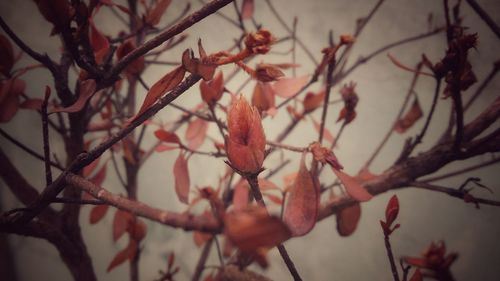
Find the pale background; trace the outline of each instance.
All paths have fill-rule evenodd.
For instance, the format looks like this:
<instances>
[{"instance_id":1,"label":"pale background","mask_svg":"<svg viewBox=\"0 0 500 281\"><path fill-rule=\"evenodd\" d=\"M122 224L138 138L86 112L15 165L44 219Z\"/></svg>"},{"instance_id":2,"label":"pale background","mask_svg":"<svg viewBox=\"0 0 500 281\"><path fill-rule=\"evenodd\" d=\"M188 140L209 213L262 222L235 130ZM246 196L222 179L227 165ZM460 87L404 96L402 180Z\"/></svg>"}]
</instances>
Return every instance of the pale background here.
<instances>
[{"instance_id":1,"label":"pale background","mask_svg":"<svg viewBox=\"0 0 500 281\"><path fill-rule=\"evenodd\" d=\"M444 195L415 189L405 189L397 192L401 207L398 222L403 225L391 238L395 256L417 255L433 240L445 240L449 251L456 251L461 255L452 268L457 280L498 280L500 259L500 209L486 206L477 211L472 205ZM363 204L363 214L356 233L346 239L336 233L334 217L322 220L308 236L293 239L285 243L304 280L391 280L379 221L383 216L386 203L393 191ZM394 67L385 56L381 55L353 73L350 78L358 83L357 90L360 97L357 119L345 129L336 154L348 172L356 173L391 125L407 90L412 75ZM296 14L299 18L298 33L320 60L319 52L327 43L328 30L333 29L335 36L352 32L356 19L367 14L376 0L326 1L274 0L275 4L289 25ZM405 37L422 33L427 30L427 14L433 12L436 25L443 24L442 1L428 0L386 0L357 43L352 58L369 53L381 46ZM177 280L189 280L200 252L193 243L192 234L148 222L148 231L140 264L141 280L152 280L158 277L157 271L165 268L167 254L174 250L181 269ZM70 276L54 248L46 242L12 235L10 241L16 255L16 264L21 280L70 280ZM48 37L50 26L38 13L33 1L9 1L1 0L0 13L15 32L33 48L56 57L60 42ZM178 201L173 190L172 167L177 151L154 155L140 173L139 199L156 207L180 211L186 209ZM125 246L127 238L123 238L116 244L112 244L111 231L112 211L98 225L88 226L89 207L83 207L81 219L84 235L99 280L128 280L128 266L122 266L107 274L106 268L116 252ZM185 44L163 56L164 60L179 60L181 52L188 46L193 47L200 36L208 53L230 47L239 31L216 15L189 29L190 38ZM474 70L481 81L489 71L493 61L498 59L499 40L464 2L463 6L464 24L479 34L479 47L471 53ZM444 54L445 40L443 34L390 51L408 65L415 65L423 52L434 62ZM40 121L35 113L21 112L13 121L1 127L40 152ZM215 184L224 167L223 161L193 155L189 165L193 184L201 186ZM30 182L41 190L43 186L43 165L1 138L0 143L16 166L25 171ZM454 188L468 176L477 176L498 194L492 195L479 189L475 195L499 199L499 164L439 183ZM406 137L414 136L423 124L421 120L415 127L403 136L393 136L372 166L373 173L381 172L392 163L399 153ZM450 100L439 100L437 115L420 149L428 148L446 125ZM256 0L256 19L278 37L287 35L262 1ZM32 96L41 96L44 85L52 83L47 71L34 71L24 77L29 81L27 93ZM499 95L500 84L497 78L466 115L466 120L470 120ZM300 127L286 140L287 144L305 146L317 137L309 121ZM289 274L277 251L270 252L271 265L265 274L276 280L290 280ZM423 78L416 89L425 112L430 105L434 86L432 80ZM96 21L104 33L110 34L122 28L121 24L103 10ZM274 119L265 121L265 132L271 140L289 120L284 111ZM4 210L20 206L0 181L0 202ZM167 72L169 67L153 66L143 76L150 85ZM498 23L500 2L496 0L478 1ZM185 1L175 0L161 22L167 23L184 8ZM179 99L179 103L194 105L200 101L197 86ZM297 61L302 65L298 74L312 73L313 67L308 58L299 50ZM104 186L115 193L123 192L109 169ZM340 108L333 106L329 112L328 128L335 134L339 125L334 123ZM268 56L257 59L269 62L290 62L290 56ZM171 120L180 113L169 108L160 113L161 120ZM226 86L235 91L246 77L241 75ZM491 155L483 155L462 164L468 165L488 160ZM52 151L62 153L61 142L53 137ZM270 167L277 162L278 153L265 161L265 166ZM254 87L251 82L242 92L249 98ZM234 18L232 4L221 10ZM461 166L455 163L438 172L451 171ZM333 175L326 171L321 180L331 182ZM275 46L276 51L287 51L290 44ZM214 250L208 264L218 264ZM298 165L296 160L285 172L294 171ZM154 141L153 134L148 133L146 145ZM211 125L209 134L218 137L215 127ZM33 62L25 56L20 64L25 65ZM224 74L230 74L232 67L223 67ZM200 7L199 1L192 1L194 10ZM333 97L338 98L338 85L333 92ZM464 96L474 91L476 84ZM298 157L287 152L286 157ZM281 184L280 176L274 182Z\"/></svg>"}]
</instances>

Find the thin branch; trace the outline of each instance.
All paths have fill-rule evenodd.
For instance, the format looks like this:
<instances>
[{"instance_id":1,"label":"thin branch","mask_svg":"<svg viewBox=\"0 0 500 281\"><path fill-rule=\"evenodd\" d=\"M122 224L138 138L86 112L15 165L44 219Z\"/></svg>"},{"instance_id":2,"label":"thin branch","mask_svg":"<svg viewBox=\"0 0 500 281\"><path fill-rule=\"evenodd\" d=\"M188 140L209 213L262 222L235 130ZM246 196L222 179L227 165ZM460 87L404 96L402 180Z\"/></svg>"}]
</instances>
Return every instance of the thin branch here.
<instances>
[{"instance_id":1,"label":"thin branch","mask_svg":"<svg viewBox=\"0 0 500 281\"><path fill-rule=\"evenodd\" d=\"M496 35L500 40L500 29L498 25L495 22L482 8L475 0L466 0L467 2L480 17L490 28Z\"/></svg>"},{"instance_id":2,"label":"thin branch","mask_svg":"<svg viewBox=\"0 0 500 281\"><path fill-rule=\"evenodd\" d=\"M206 262L208 258L212 244L214 239L209 239L205 244L203 248L202 252L195 268L195 270L191 279L191 281L198 281L200 278L205 267Z\"/></svg>"},{"instance_id":3,"label":"thin branch","mask_svg":"<svg viewBox=\"0 0 500 281\"><path fill-rule=\"evenodd\" d=\"M109 73L107 77L111 78L116 77L122 71L132 62L136 59L144 55L151 50L157 47L174 36L179 34L195 24L233 1L234 0L213 0L199 10L193 13L179 22L179 23L166 30L126 55L119 61Z\"/></svg>"},{"instance_id":4,"label":"thin branch","mask_svg":"<svg viewBox=\"0 0 500 281\"><path fill-rule=\"evenodd\" d=\"M480 95L486 87L493 79L500 69L500 61L496 61L498 62L495 62L491 71L472 96L466 103L463 108L465 112Z\"/></svg>"},{"instance_id":5,"label":"thin branch","mask_svg":"<svg viewBox=\"0 0 500 281\"><path fill-rule=\"evenodd\" d=\"M451 172L436 176L427 178L420 180L421 182L428 183L436 181L455 176L459 175L485 167L491 165L495 164L500 162L500 158L494 158L490 160L483 163L481 163L465 168L461 169Z\"/></svg>"},{"instance_id":6,"label":"thin branch","mask_svg":"<svg viewBox=\"0 0 500 281\"><path fill-rule=\"evenodd\" d=\"M46 92L41 108L42 124L43 145L45 169L46 183L47 186L51 184L52 182L52 175L50 161L50 147L48 127L48 115L47 110L48 100L50 96L50 92Z\"/></svg>"},{"instance_id":7,"label":"thin branch","mask_svg":"<svg viewBox=\"0 0 500 281\"><path fill-rule=\"evenodd\" d=\"M267 142L266 140L266 144L270 146L287 150L301 153L305 152L309 150L307 147L297 147L289 145L283 144L282 143L268 140Z\"/></svg>"},{"instance_id":8,"label":"thin branch","mask_svg":"<svg viewBox=\"0 0 500 281\"><path fill-rule=\"evenodd\" d=\"M392 249L388 235L384 234L384 238L385 246L388 258L390 263L391 269L392 274L394 281L400 281L399 275L395 262L393 254Z\"/></svg>"}]
</instances>

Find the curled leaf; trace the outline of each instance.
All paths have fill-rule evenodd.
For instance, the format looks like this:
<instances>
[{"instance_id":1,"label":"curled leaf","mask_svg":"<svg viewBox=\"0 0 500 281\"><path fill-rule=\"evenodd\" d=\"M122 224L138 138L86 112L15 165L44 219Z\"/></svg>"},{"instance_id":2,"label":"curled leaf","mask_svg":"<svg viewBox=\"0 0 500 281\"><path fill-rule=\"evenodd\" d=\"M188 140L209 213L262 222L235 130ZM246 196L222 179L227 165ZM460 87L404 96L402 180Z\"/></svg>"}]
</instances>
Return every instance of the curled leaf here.
<instances>
[{"instance_id":1,"label":"curled leaf","mask_svg":"<svg viewBox=\"0 0 500 281\"><path fill-rule=\"evenodd\" d=\"M399 133L404 133L408 129L412 127L423 115L423 113L419 103L417 99L416 98L412 106L402 119L398 120L394 128L395 131Z\"/></svg>"},{"instance_id":2,"label":"curled leaf","mask_svg":"<svg viewBox=\"0 0 500 281\"><path fill-rule=\"evenodd\" d=\"M184 157L183 153L181 152L178 157L174 164L173 172L175 179L175 190L178 197L181 202L188 204L188 200L190 185L190 181L187 161Z\"/></svg>"},{"instance_id":3,"label":"curled leaf","mask_svg":"<svg viewBox=\"0 0 500 281\"><path fill-rule=\"evenodd\" d=\"M95 80L91 79L86 79L88 80L82 81L79 84L79 96L75 103L68 107L62 108L57 108L53 109L50 113L62 112L71 113L78 112L82 110L86 104L88 100L92 97L95 92L96 88L96 84Z\"/></svg>"},{"instance_id":4,"label":"curled leaf","mask_svg":"<svg viewBox=\"0 0 500 281\"><path fill-rule=\"evenodd\" d=\"M332 168L333 171L344 186L347 193L354 199L360 202L362 202L369 201L373 196L353 177L339 170Z\"/></svg>"},{"instance_id":5,"label":"curled leaf","mask_svg":"<svg viewBox=\"0 0 500 281\"><path fill-rule=\"evenodd\" d=\"M173 70L165 75L150 88L139 111L136 115L132 120L136 117L140 115L144 112L166 93L172 90L183 80L185 73L184 67L178 67Z\"/></svg>"},{"instance_id":6,"label":"curled leaf","mask_svg":"<svg viewBox=\"0 0 500 281\"><path fill-rule=\"evenodd\" d=\"M341 209L339 213L336 216L337 225L337 229L338 233L342 236L348 236L352 234L356 230L361 214L361 208L360 203L355 203L354 205Z\"/></svg>"},{"instance_id":7,"label":"curled leaf","mask_svg":"<svg viewBox=\"0 0 500 281\"><path fill-rule=\"evenodd\" d=\"M301 161L299 170L294 182L288 191L288 195L284 212L283 219L292 232L293 236L302 236L311 231L315 224L318 216L319 200L319 189L317 181L307 169L305 165L305 157L303 154Z\"/></svg>"}]
</instances>

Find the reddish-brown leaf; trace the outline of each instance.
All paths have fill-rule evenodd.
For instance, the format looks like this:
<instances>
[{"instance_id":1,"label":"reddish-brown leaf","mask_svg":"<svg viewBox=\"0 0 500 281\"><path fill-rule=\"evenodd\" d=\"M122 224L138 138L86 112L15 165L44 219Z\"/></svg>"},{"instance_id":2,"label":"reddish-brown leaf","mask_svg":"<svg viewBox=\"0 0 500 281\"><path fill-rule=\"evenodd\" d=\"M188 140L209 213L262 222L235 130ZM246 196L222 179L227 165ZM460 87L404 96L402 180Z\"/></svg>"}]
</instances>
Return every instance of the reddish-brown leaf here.
<instances>
[{"instance_id":1,"label":"reddish-brown leaf","mask_svg":"<svg viewBox=\"0 0 500 281\"><path fill-rule=\"evenodd\" d=\"M71 15L70 9L71 10L69 2L66 0L34 0L37 4L39 10L46 20L50 22L54 25L54 29L52 33L58 33L62 28L65 25L69 22Z\"/></svg>"},{"instance_id":2,"label":"reddish-brown leaf","mask_svg":"<svg viewBox=\"0 0 500 281\"><path fill-rule=\"evenodd\" d=\"M249 187L247 181L244 180L240 180L236 185L234 188L234 192L232 200L233 200L233 204L234 210L241 210L245 208L249 203Z\"/></svg>"},{"instance_id":3,"label":"reddish-brown leaf","mask_svg":"<svg viewBox=\"0 0 500 281\"><path fill-rule=\"evenodd\" d=\"M305 157L303 154L301 161L299 170L294 182L288 192L288 196L283 216L283 219L292 232L293 236L301 236L306 234L311 231L315 224L318 216L319 198L319 188L317 183L310 171L307 170L305 163Z\"/></svg>"},{"instance_id":4,"label":"reddish-brown leaf","mask_svg":"<svg viewBox=\"0 0 500 281\"><path fill-rule=\"evenodd\" d=\"M169 145L160 144L156 146L155 149L156 152L161 152L173 150L179 148L178 146L170 145Z\"/></svg>"},{"instance_id":5,"label":"reddish-brown leaf","mask_svg":"<svg viewBox=\"0 0 500 281\"><path fill-rule=\"evenodd\" d=\"M147 231L147 227L145 223L141 220L137 218L133 218L135 219L132 219L128 226L127 230L133 240L140 242L145 236Z\"/></svg>"},{"instance_id":6,"label":"reddish-brown leaf","mask_svg":"<svg viewBox=\"0 0 500 281\"><path fill-rule=\"evenodd\" d=\"M159 0L154 8L150 10L145 19L147 23L153 26L157 25L160 21L162 16L165 12L169 6L171 2L171 0Z\"/></svg>"},{"instance_id":7,"label":"reddish-brown leaf","mask_svg":"<svg viewBox=\"0 0 500 281\"><path fill-rule=\"evenodd\" d=\"M188 147L193 150L195 150L199 148L204 142L205 141L208 128L208 122L202 119L198 118L196 118L196 119L189 123L188 127L185 133L185 137L188 143Z\"/></svg>"},{"instance_id":8,"label":"reddish-brown leaf","mask_svg":"<svg viewBox=\"0 0 500 281\"><path fill-rule=\"evenodd\" d=\"M181 82L184 77L185 71L182 67L178 67L173 70L164 76L152 86L147 94L141 107L139 111L136 115L132 120L136 117L140 115L144 112L167 92L172 90Z\"/></svg>"},{"instance_id":9,"label":"reddish-brown leaf","mask_svg":"<svg viewBox=\"0 0 500 281\"><path fill-rule=\"evenodd\" d=\"M128 226L132 219L132 215L126 211L118 210L115 213L113 221L113 241L117 241L126 231L128 227Z\"/></svg>"},{"instance_id":10,"label":"reddish-brown leaf","mask_svg":"<svg viewBox=\"0 0 500 281\"><path fill-rule=\"evenodd\" d=\"M19 96L24 92L26 85L23 80L15 79L10 79L5 81L1 82L0 87L0 123L10 121L14 117L18 110L19 106Z\"/></svg>"},{"instance_id":11,"label":"reddish-brown leaf","mask_svg":"<svg viewBox=\"0 0 500 281\"><path fill-rule=\"evenodd\" d=\"M315 94L311 92L307 93L303 101L304 113L308 113L311 112L317 108L323 103L326 92L324 90L316 94Z\"/></svg>"},{"instance_id":12,"label":"reddish-brown leaf","mask_svg":"<svg viewBox=\"0 0 500 281\"><path fill-rule=\"evenodd\" d=\"M244 20L251 19L253 15L254 11L254 0L243 0L242 6L241 9L241 18Z\"/></svg>"},{"instance_id":13,"label":"reddish-brown leaf","mask_svg":"<svg viewBox=\"0 0 500 281\"><path fill-rule=\"evenodd\" d=\"M221 98L224 91L224 85L223 74L221 71L216 75L214 76L212 80L208 81L202 80L200 83L200 88L201 96L204 102L210 105L214 104Z\"/></svg>"},{"instance_id":14,"label":"reddish-brown leaf","mask_svg":"<svg viewBox=\"0 0 500 281\"><path fill-rule=\"evenodd\" d=\"M11 71L14 64L14 54L12 46L10 42L6 37L1 34L0 35L0 73L4 74L4 76L8 77Z\"/></svg>"},{"instance_id":15,"label":"reddish-brown leaf","mask_svg":"<svg viewBox=\"0 0 500 281\"><path fill-rule=\"evenodd\" d=\"M92 97L95 92L96 88L96 84L95 80L91 79L87 79L89 80L82 81L80 82L79 87L79 96L76 102L70 106L69 107L61 108L57 108L53 109L50 113L62 112L71 113L78 112L82 110L86 104L88 100Z\"/></svg>"},{"instance_id":16,"label":"reddish-brown leaf","mask_svg":"<svg viewBox=\"0 0 500 281\"><path fill-rule=\"evenodd\" d=\"M136 48L135 41L134 39L130 39L128 40L127 40L117 48L116 53L118 59L120 60L125 56L131 52ZM127 73L132 74L132 75L141 73L144 69L145 65L145 61L143 56L141 56L130 63L126 68Z\"/></svg>"},{"instance_id":17,"label":"reddish-brown leaf","mask_svg":"<svg viewBox=\"0 0 500 281\"><path fill-rule=\"evenodd\" d=\"M402 119L398 120L394 128L396 132L400 133L404 133L407 129L411 128L423 115L423 113L419 103L417 99L416 98L412 106Z\"/></svg>"},{"instance_id":18,"label":"reddish-brown leaf","mask_svg":"<svg viewBox=\"0 0 500 281\"><path fill-rule=\"evenodd\" d=\"M137 244L134 240L130 240L128 246L124 249L122 251L118 252L109 265L107 269L107 272L109 272L126 261L134 258L137 252Z\"/></svg>"},{"instance_id":19,"label":"reddish-brown leaf","mask_svg":"<svg viewBox=\"0 0 500 281\"><path fill-rule=\"evenodd\" d=\"M159 129L154 132L154 133L156 137L160 140L164 142L171 143L175 143L179 144L181 143L179 138L175 133L169 132L163 129Z\"/></svg>"},{"instance_id":20,"label":"reddish-brown leaf","mask_svg":"<svg viewBox=\"0 0 500 281\"><path fill-rule=\"evenodd\" d=\"M213 77L217 66L213 64L203 62L199 59L194 57L194 52L190 49L186 49L182 56L182 65L186 71L195 75L199 75L206 81L211 80ZM200 50L202 50L200 41L199 41Z\"/></svg>"},{"instance_id":21,"label":"reddish-brown leaf","mask_svg":"<svg viewBox=\"0 0 500 281\"><path fill-rule=\"evenodd\" d=\"M175 179L175 187L176 193L180 201L188 205L188 199L190 187L190 181L188 167L188 163L184 156L182 150L174 164L173 172Z\"/></svg>"},{"instance_id":22,"label":"reddish-brown leaf","mask_svg":"<svg viewBox=\"0 0 500 281\"><path fill-rule=\"evenodd\" d=\"M197 247L201 247L203 245L212 238L213 235L212 234L196 231L194 231L193 234L193 239Z\"/></svg>"},{"instance_id":23,"label":"reddish-brown leaf","mask_svg":"<svg viewBox=\"0 0 500 281\"><path fill-rule=\"evenodd\" d=\"M270 84L271 83L263 83L258 81L255 86L252 97L252 105L256 107L259 111L261 113L272 109L275 108L275 97L274 92Z\"/></svg>"},{"instance_id":24,"label":"reddish-brown leaf","mask_svg":"<svg viewBox=\"0 0 500 281\"><path fill-rule=\"evenodd\" d=\"M23 109L37 110L41 110L43 100L38 98L30 98L25 100L18 106Z\"/></svg>"},{"instance_id":25,"label":"reddish-brown leaf","mask_svg":"<svg viewBox=\"0 0 500 281\"><path fill-rule=\"evenodd\" d=\"M285 241L291 237L291 233L287 226L277 217L269 216L265 208L252 206L243 210L227 213L224 218L225 232L226 235L229 240L244 253L255 253L260 247L268 248L273 247Z\"/></svg>"},{"instance_id":26,"label":"reddish-brown leaf","mask_svg":"<svg viewBox=\"0 0 500 281\"><path fill-rule=\"evenodd\" d=\"M110 45L110 44L107 38L98 30L94 24L92 19L89 19L90 31L89 38L92 49L93 49L96 61L98 64L102 64L106 55L107 55Z\"/></svg>"},{"instance_id":27,"label":"reddish-brown leaf","mask_svg":"<svg viewBox=\"0 0 500 281\"><path fill-rule=\"evenodd\" d=\"M409 281L423 281L423 277L421 272L420 269L416 269L414 273L410 279Z\"/></svg>"},{"instance_id":28,"label":"reddish-brown leaf","mask_svg":"<svg viewBox=\"0 0 500 281\"><path fill-rule=\"evenodd\" d=\"M90 214L90 224L95 224L99 222L106 214L109 208L109 205L104 204L102 205L98 205L93 207Z\"/></svg>"},{"instance_id":29,"label":"reddish-brown leaf","mask_svg":"<svg viewBox=\"0 0 500 281\"><path fill-rule=\"evenodd\" d=\"M342 236L349 236L355 231L361 216L361 207L359 203L355 203L355 204L346 208L341 209L341 210L336 216L337 225L337 229L338 233Z\"/></svg>"},{"instance_id":30,"label":"reddish-brown leaf","mask_svg":"<svg viewBox=\"0 0 500 281\"><path fill-rule=\"evenodd\" d=\"M289 78L283 78L277 81L273 84L274 93L279 96L283 98L288 98L294 95L307 84L309 78L308 74L304 76Z\"/></svg>"},{"instance_id":31,"label":"reddish-brown leaf","mask_svg":"<svg viewBox=\"0 0 500 281\"><path fill-rule=\"evenodd\" d=\"M373 196L353 177L339 170L332 168L333 171L344 186L347 193L354 199L358 201L363 202L370 200Z\"/></svg>"},{"instance_id":32,"label":"reddish-brown leaf","mask_svg":"<svg viewBox=\"0 0 500 281\"><path fill-rule=\"evenodd\" d=\"M399 212L399 203L398 199L396 195L393 195L390 199L386 207L385 215L386 219L386 222L388 225L390 227L397 217Z\"/></svg>"}]
</instances>

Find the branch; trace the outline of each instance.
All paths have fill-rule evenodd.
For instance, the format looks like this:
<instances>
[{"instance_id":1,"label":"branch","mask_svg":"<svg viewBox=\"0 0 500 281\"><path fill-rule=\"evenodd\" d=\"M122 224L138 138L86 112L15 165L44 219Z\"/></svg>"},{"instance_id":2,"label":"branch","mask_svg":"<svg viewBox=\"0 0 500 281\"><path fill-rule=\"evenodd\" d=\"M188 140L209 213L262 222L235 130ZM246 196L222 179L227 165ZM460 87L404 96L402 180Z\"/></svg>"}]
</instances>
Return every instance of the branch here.
<instances>
[{"instance_id":1,"label":"branch","mask_svg":"<svg viewBox=\"0 0 500 281\"><path fill-rule=\"evenodd\" d=\"M197 11L185 18L177 24L166 30L129 53L119 61L109 73L107 78L112 78L118 75L132 62L136 59L144 55L151 50L157 47L174 36L179 34L201 20L217 11L234 0L214 0Z\"/></svg>"},{"instance_id":2,"label":"branch","mask_svg":"<svg viewBox=\"0 0 500 281\"><path fill-rule=\"evenodd\" d=\"M498 25L495 22L482 8L475 0L466 0L467 2L480 17L490 28L496 35L499 39L500 37L500 29Z\"/></svg>"},{"instance_id":3,"label":"branch","mask_svg":"<svg viewBox=\"0 0 500 281\"><path fill-rule=\"evenodd\" d=\"M452 188L435 185L423 182L411 182L410 185L414 187L444 193L457 198L464 199L464 198L468 193L464 191L462 191ZM496 206L500 206L500 201L498 201L486 199L474 197L475 202L487 205Z\"/></svg>"},{"instance_id":4,"label":"branch","mask_svg":"<svg viewBox=\"0 0 500 281\"><path fill-rule=\"evenodd\" d=\"M384 238L385 246L387 254L389 260L394 281L400 281L399 274L395 263L393 254L389 238L389 235L385 234L384 233Z\"/></svg>"},{"instance_id":5,"label":"branch","mask_svg":"<svg viewBox=\"0 0 500 281\"><path fill-rule=\"evenodd\" d=\"M143 203L133 200L111 193L105 189L81 177L74 174L68 174L65 179L64 183L75 187L87 192L99 200L109 205L111 205L121 210L127 211L150 220L158 222L162 224L186 230L196 230L206 232L217 233L221 231L221 226L217 220L213 217L209 218L205 216L196 216L186 213L175 213L151 207Z\"/></svg>"}]
</instances>

